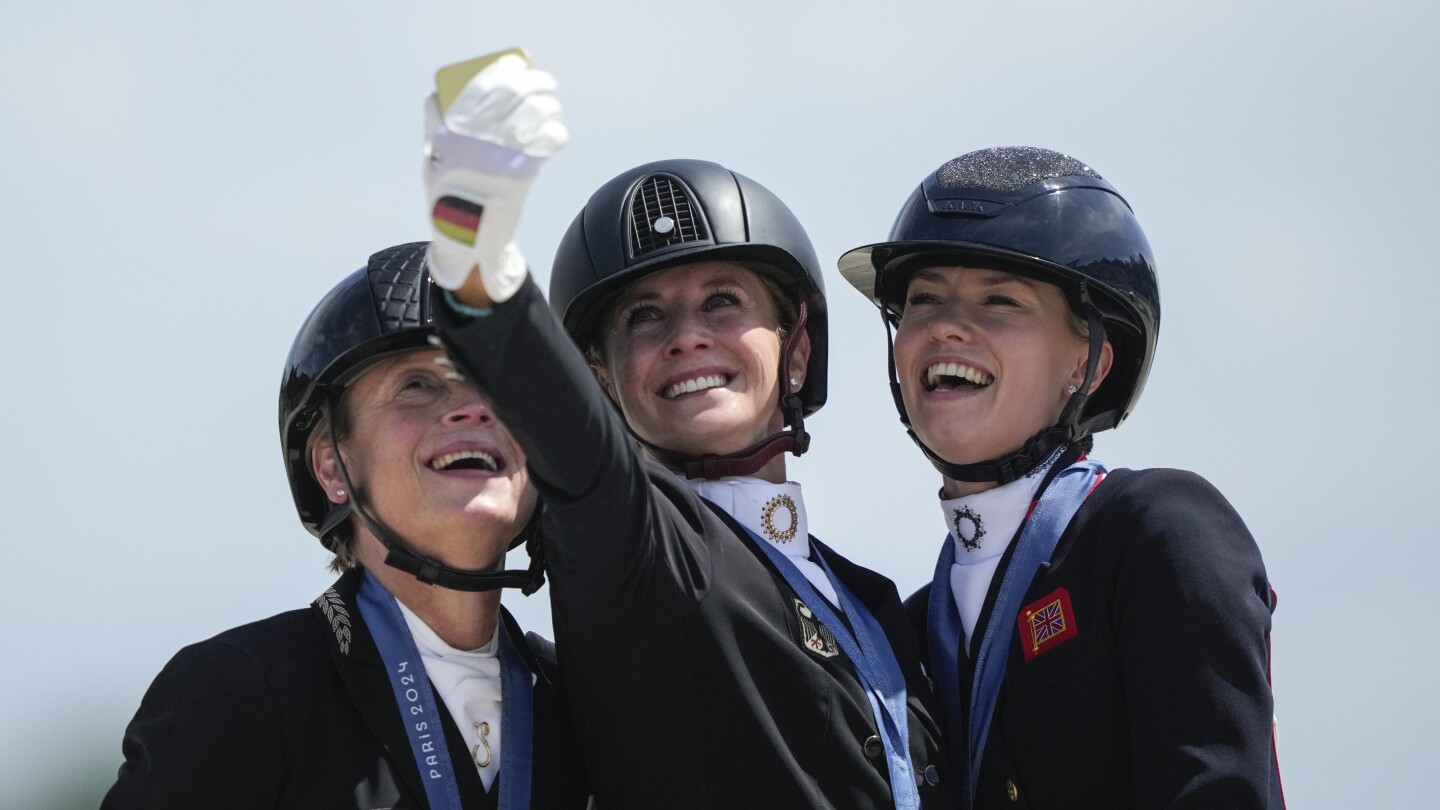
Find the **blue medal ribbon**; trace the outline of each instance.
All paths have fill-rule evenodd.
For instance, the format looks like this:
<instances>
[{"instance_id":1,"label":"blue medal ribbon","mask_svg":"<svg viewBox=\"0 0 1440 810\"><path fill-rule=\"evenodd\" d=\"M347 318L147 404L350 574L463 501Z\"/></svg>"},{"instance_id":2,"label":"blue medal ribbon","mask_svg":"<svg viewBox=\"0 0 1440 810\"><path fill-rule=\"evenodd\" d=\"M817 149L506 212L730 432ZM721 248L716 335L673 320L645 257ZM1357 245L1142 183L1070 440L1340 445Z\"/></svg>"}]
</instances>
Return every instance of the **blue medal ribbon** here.
<instances>
[{"instance_id":1,"label":"blue medal ribbon","mask_svg":"<svg viewBox=\"0 0 1440 810\"><path fill-rule=\"evenodd\" d=\"M1065 468L1052 480L1022 528L1012 559L1005 571L975 661L973 684L968 705L960 705L959 662L962 627L949 580L955 557L953 536L947 535L936 566L928 603L928 631L931 669L946 717L947 740L951 745L952 769L963 775L962 807L972 808L988 732L1004 674L1020 604L1041 565L1050 559L1058 540L1105 469L1098 461L1082 461Z\"/></svg>"},{"instance_id":2,"label":"blue medal ribbon","mask_svg":"<svg viewBox=\"0 0 1440 810\"><path fill-rule=\"evenodd\" d=\"M908 743L907 691L902 671L883 631L875 617L831 570L817 547L812 546L813 557L835 589L840 608L851 623L847 626L789 558L748 528L744 527L750 538L767 556L820 623L828 629L854 667L866 692L881 735L887 762L893 799L897 810L919 810L920 800Z\"/></svg>"},{"instance_id":3,"label":"blue medal ribbon","mask_svg":"<svg viewBox=\"0 0 1440 810\"><path fill-rule=\"evenodd\" d=\"M358 607L383 660L431 810L461 810L458 786L444 735L442 718L419 652L395 598L366 571L357 596ZM532 745L532 675L515 645L524 641L512 639L510 629L502 617L500 621L499 657L501 666L503 752L500 767L500 807L507 810L530 807Z\"/></svg>"}]
</instances>

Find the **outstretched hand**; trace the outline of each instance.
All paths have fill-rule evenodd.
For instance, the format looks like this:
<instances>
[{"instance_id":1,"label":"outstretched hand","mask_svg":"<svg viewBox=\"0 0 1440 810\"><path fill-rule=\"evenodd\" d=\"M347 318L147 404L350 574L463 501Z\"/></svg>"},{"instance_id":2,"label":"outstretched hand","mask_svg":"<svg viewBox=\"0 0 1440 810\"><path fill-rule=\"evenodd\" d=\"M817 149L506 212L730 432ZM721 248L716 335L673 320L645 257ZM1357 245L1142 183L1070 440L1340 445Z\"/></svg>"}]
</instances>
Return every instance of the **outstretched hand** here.
<instances>
[{"instance_id":1,"label":"outstretched hand","mask_svg":"<svg viewBox=\"0 0 1440 810\"><path fill-rule=\"evenodd\" d=\"M569 136L555 92L556 80L518 55L506 54L478 73L469 81L446 110L440 110L438 96L432 93L426 100L425 183L433 230L429 259L432 277L445 289L461 290L461 302L482 307L505 301L517 291L527 272L523 257L513 240L524 198L540 166L566 144ZM466 283L477 268L480 285Z\"/></svg>"}]
</instances>

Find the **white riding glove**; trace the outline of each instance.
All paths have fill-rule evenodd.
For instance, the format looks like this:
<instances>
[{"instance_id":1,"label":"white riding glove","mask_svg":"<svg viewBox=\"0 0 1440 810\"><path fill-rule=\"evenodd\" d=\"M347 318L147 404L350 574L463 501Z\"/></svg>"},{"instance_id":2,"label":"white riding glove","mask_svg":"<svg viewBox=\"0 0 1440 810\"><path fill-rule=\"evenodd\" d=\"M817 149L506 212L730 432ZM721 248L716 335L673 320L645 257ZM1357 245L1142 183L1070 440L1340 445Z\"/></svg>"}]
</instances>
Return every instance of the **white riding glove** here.
<instances>
[{"instance_id":1,"label":"white riding glove","mask_svg":"<svg viewBox=\"0 0 1440 810\"><path fill-rule=\"evenodd\" d=\"M463 285L473 266L478 265L486 293L496 304L509 299L518 289L526 274L525 260L513 240L525 194L541 165L567 143L569 134L562 120L562 109L554 94L556 82L549 73L533 68L518 55L505 55L474 76L442 115L434 92L426 100L426 129L424 178L434 234L427 256L435 283L451 291Z\"/></svg>"}]
</instances>

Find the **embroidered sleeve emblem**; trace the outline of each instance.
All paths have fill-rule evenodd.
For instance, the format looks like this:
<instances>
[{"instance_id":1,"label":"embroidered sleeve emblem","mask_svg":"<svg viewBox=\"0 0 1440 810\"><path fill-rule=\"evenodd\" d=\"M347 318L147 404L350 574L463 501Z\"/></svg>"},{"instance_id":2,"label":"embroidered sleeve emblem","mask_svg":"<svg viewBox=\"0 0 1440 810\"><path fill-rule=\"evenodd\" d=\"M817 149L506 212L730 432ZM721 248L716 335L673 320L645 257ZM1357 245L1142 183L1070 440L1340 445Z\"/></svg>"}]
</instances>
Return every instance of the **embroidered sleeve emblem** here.
<instances>
[{"instance_id":1,"label":"embroidered sleeve emblem","mask_svg":"<svg viewBox=\"0 0 1440 810\"><path fill-rule=\"evenodd\" d=\"M832 658L839 655L841 651L833 635L821 622L817 620L812 611L799 599L795 599L794 603L801 626L803 644L807 650L823 658Z\"/></svg>"},{"instance_id":2,"label":"embroidered sleeve emblem","mask_svg":"<svg viewBox=\"0 0 1440 810\"><path fill-rule=\"evenodd\" d=\"M1068 592L1065 588L1061 588L1022 609L1019 619L1022 652L1028 661L1077 635L1078 631Z\"/></svg>"},{"instance_id":3,"label":"embroidered sleeve emblem","mask_svg":"<svg viewBox=\"0 0 1440 810\"><path fill-rule=\"evenodd\" d=\"M761 518L762 527L766 536L773 541L779 543L787 543L796 536L799 524L798 509L793 499L787 494L782 493L771 498L763 508ZM776 512L783 509L789 512L789 522L786 529L778 529L774 521Z\"/></svg>"},{"instance_id":4,"label":"embroidered sleeve emblem","mask_svg":"<svg viewBox=\"0 0 1440 810\"><path fill-rule=\"evenodd\" d=\"M960 542L967 552L978 550L981 546L981 540L987 534L980 516L967 506L963 506L953 511L952 522L955 536Z\"/></svg>"},{"instance_id":5,"label":"embroidered sleeve emblem","mask_svg":"<svg viewBox=\"0 0 1440 810\"><path fill-rule=\"evenodd\" d=\"M333 586L314 601L329 621L342 654L347 654L352 636L350 616L343 600Z\"/></svg>"}]
</instances>

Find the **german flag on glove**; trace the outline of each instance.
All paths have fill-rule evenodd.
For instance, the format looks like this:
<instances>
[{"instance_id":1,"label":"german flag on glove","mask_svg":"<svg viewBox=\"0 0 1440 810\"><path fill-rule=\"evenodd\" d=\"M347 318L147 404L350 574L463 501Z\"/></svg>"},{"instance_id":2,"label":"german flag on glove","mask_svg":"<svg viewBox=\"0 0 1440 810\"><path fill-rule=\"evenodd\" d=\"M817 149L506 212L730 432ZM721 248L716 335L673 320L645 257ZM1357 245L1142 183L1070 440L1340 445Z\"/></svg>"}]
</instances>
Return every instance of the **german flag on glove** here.
<instances>
[{"instance_id":1,"label":"german flag on glove","mask_svg":"<svg viewBox=\"0 0 1440 810\"><path fill-rule=\"evenodd\" d=\"M445 196L437 200L432 210L432 221L435 229L446 236L468 246L474 245L483 210L483 206L452 196Z\"/></svg>"}]
</instances>

